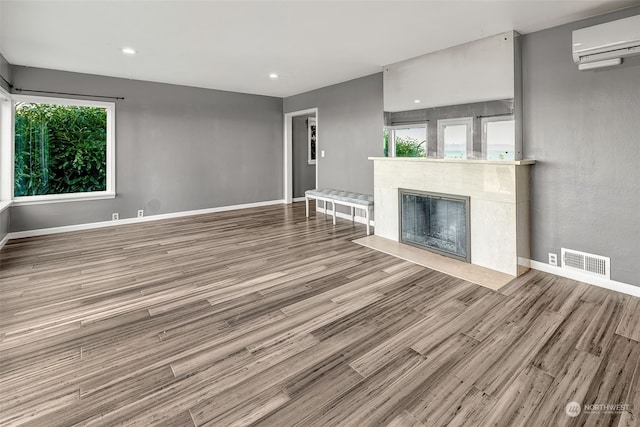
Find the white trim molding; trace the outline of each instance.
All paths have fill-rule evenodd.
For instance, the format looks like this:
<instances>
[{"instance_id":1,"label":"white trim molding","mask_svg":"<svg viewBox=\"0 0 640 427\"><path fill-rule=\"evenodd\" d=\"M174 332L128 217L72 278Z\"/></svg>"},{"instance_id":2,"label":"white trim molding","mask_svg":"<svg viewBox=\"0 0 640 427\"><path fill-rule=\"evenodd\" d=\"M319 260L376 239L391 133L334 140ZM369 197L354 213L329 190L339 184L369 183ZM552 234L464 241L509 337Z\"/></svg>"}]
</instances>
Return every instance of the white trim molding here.
<instances>
[{"instance_id":1,"label":"white trim molding","mask_svg":"<svg viewBox=\"0 0 640 427\"><path fill-rule=\"evenodd\" d=\"M0 250L2 249L9 240L10 238L9 234L8 234L1 240L0 241Z\"/></svg>"},{"instance_id":2,"label":"white trim molding","mask_svg":"<svg viewBox=\"0 0 640 427\"><path fill-rule=\"evenodd\" d=\"M8 239L14 239L38 236L85 230L123 225L153 221L176 218L227 211L282 204L283 200L275 200L219 207L154 215L142 217L129 218L113 221L106 221L41 229L13 232L8 234Z\"/></svg>"},{"instance_id":3,"label":"white trim molding","mask_svg":"<svg viewBox=\"0 0 640 427\"><path fill-rule=\"evenodd\" d=\"M397 153L396 152L396 133L398 130L415 129L424 129L425 133L425 137L424 144L425 156L415 158L426 158L428 155L428 144L429 140L428 135L428 122L423 122L418 121L415 123L411 123L400 125L396 125L384 126L387 131L387 156L391 158L395 158Z\"/></svg>"},{"instance_id":4,"label":"white trim molding","mask_svg":"<svg viewBox=\"0 0 640 427\"><path fill-rule=\"evenodd\" d=\"M474 118L472 117L464 117L460 118L441 119L437 120L437 146L438 153L442 158L446 158L445 153L445 128L448 126L466 126L466 153L464 159L471 159L474 157L473 146Z\"/></svg>"},{"instance_id":5,"label":"white trim molding","mask_svg":"<svg viewBox=\"0 0 640 427\"><path fill-rule=\"evenodd\" d=\"M0 201L5 202L11 200L13 187L14 139L13 103L11 101L11 95L0 86Z\"/></svg>"},{"instance_id":6,"label":"white trim molding","mask_svg":"<svg viewBox=\"0 0 640 427\"><path fill-rule=\"evenodd\" d=\"M25 205L48 204L67 202L88 201L93 200L112 199L116 197L115 192L99 191L94 192L74 193L31 196L14 197L13 204L17 206Z\"/></svg>"},{"instance_id":7,"label":"white trim molding","mask_svg":"<svg viewBox=\"0 0 640 427\"><path fill-rule=\"evenodd\" d=\"M0 201L0 213L4 212L7 209L11 206L13 202L10 200L6 201Z\"/></svg>"},{"instance_id":8,"label":"white trim molding","mask_svg":"<svg viewBox=\"0 0 640 427\"><path fill-rule=\"evenodd\" d=\"M550 265L546 263L531 260L531 268L545 272L568 278L592 285L630 295L637 297L640 297L640 286L636 286L629 284L612 280L589 275L572 270L564 269L560 267Z\"/></svg>"},{"instance_id":9,"label":"white trim molding","mask_svg":"<svg viewBox=\"0 0 640 427\"><path fill-rule=\"evenodd\" d=\"M102 191L62 194L53 194L29 196L15 196L13 185L10 191L15 204L28 204L53 203L71 201L80 201L102 199L115 197L116 189L116 153L116 106L115 102L109 102L89 100L23 95L11 95L12 106L11 110L12 116L11 128L15 128L15 105L19 102L85 107L92 107L104 109L106 113L106 156L105 160L106 178L106 189ZM13 183L14 169L12 164L11 169L11 183ZM12 161L14 161L14 153L11 154ZM11 146L15 143L12 137Z\"/></svg>"},{"instance_id":10,"label":"white trim molding","mask_svg":"<svg viewBox=\"0 0 640 427\"><path fill-rule=\"evenodd\" d=\"M319 116L318 107L290 112L284 114L283 129L283 142L284 164L284 203L292 203L293 199L293 165L292 154L293 148L292 121L293 117L298 116L315 114L316 124L316 148L317 160L321 157L319 147ZM316 161L316 170L315 177L316 189L318 186L318 167L320 162Z\"/></svg>"}]
</instances>

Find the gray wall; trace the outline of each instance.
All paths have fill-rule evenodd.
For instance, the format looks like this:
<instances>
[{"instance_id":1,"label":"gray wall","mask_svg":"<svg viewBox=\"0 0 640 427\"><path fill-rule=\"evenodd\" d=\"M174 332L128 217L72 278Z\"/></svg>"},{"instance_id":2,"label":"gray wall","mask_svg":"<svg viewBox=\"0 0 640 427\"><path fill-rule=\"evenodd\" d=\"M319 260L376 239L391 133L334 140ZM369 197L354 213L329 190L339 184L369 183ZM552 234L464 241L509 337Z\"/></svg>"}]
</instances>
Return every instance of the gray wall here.
<instances>
[{"instance_id":1,"label":"gray wall","mask_svg":"<svg viewBox=\"0 0 640 427\"><path fill-rule=\"evenodd\" d=\"M306 190L315 188L315 174L316 168L314 164L308 164L308 131L307 120L311 117L315 117L315 115L297 116L292 118L292 150L293 198L305 197L304 196Z\"/></svg>"},{"instance_id":2,"label":"gray wall","mask_svg":"<svg viewBox=\"0 0 640 427\"><path fill-rule=\"evenodd\" d=\"M0 241L2 241L7 235L9 231L10 215L10 209L7 209L2 212L0 212Z\"/></svg>"},{"instance_id":3,"label":"gray wall","mask_svg":"<svg viewBox=\"0 0 640 427\"><path fill-rule=\"evenodd\" d=\"M640 162L640 57L625 59L624 66L594 71L578 71L571 57L572 30L638 14L640 6L530 34L523 37L524 157L539 160L532 168L532 259L547 263L549 252L560 253L560 248L564 247L611 257L611 279L640 286Z\"/></svg>"},{"instance_id":4,"label":"gray wall","mask_svg":"<svg viewBox=\"0 0 640 427\"><path fill-rule=\"evenodd\" d=\"M17 231L110 220L112 212L119 212L121 219L136 216L137 209L144 209L146 215L184 211L279 199L283 199L282 98L277 98L131 80L24 67L13 67L14 87L19 88L126 97L116 104L116 182L117 198L106 200L11 207L11 231Z\"/></svg>"},{"instance_id":5,"label":"gray wall","mask_svg":"<svg viewBox=\"0 0 640 427\"><path fill-rule=\"evenodd\" d=\"M10 86L4 81L12 82L12 74L10 65L2 55L0 52L0 75L3 78L0 78L0 87L8 91Z\"/></svg>"},{"instance_id":6,"label":"gray wall","mask_svg":"<svg viewBox=\"0 0 640 427\"><path fill-rule=\"evenodd\" d=\"M318 157L317 161L318 173L318 184L320 188L334 188L373 194L373 162L368 160L368 156L383 156L383 106L382 73L372 75L293 96L284 99L284 113L318 107L318 113ZM325 158L320 157L321 150L325 150Z\"/></svg>"}]
</instances>

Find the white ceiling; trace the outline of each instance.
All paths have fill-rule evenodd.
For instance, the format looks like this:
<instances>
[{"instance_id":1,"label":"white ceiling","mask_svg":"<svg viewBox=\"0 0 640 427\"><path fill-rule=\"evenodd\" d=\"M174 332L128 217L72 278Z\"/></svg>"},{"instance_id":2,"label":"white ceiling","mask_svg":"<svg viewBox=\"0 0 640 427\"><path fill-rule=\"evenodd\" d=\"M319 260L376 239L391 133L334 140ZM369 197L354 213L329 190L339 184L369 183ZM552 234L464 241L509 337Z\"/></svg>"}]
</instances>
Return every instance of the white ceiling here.
<instances>
[{"instance_id":1,"label":"white ceiling","mask_svg":"<svg viewBox=\"0 0 640 427\"><path fill-rule=\"evenodd\" d=\"M310 1L300 0L278 1L195 1L179 0L149 1L145 0L113 1L0 0L0 52L13 64L283 97L288 96L381 71L384 65L513 29L523 34L640 3L636 1L590 0L568 1L515 0L419 1ZM135 47L139 53L132 57L124 56L119 49L125 46ZM281 78L271 81L267 75L276 71Z\"/></svg>"}]
</instances>

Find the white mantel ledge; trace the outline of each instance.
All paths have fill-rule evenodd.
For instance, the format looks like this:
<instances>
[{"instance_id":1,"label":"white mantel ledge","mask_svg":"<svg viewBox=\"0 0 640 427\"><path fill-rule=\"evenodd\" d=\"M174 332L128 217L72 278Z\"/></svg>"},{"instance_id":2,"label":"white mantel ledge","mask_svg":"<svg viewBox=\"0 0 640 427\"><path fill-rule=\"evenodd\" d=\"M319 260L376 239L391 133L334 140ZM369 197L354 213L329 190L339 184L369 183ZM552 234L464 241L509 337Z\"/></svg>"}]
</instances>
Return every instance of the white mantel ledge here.
<instances>
[{"instance_id":1,"label":"white mantel ledge","mask_svg":"<svg viewBox=\"0 0 640 427\"><path fill-rule=\"evenodd\" d=\"M369 160L380 161L405 161L416 162L439 163L481 164L514 165L512 166L528 165L532 165L536 163L536 160L530 159L517 160L513 161L501 160L466 159L443 159L435 158L413 157L368 157Z\"/></svg>"}]
</instances>

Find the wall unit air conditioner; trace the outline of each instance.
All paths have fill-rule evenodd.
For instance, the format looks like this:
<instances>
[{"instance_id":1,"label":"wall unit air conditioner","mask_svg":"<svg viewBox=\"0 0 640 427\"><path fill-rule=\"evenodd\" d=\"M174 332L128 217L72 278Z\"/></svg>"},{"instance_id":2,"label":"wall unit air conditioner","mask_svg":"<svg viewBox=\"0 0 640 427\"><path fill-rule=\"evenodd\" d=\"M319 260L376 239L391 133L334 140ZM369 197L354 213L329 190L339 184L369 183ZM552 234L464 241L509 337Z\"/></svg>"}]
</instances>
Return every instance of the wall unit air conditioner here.
<instances>
[{"instance_id":1,"label":"wall unit air conditioner","mask_svg":"<svg viewBox=\"0 0 640 427\"><path fill-rule=\"evenodd\" d=\"M622 19L573 31L572 43L573 58L579 69L585 70L615 65L622 63L622 58L635 55L640 55L640 14Z\"/></svg>"}]
</instances>

